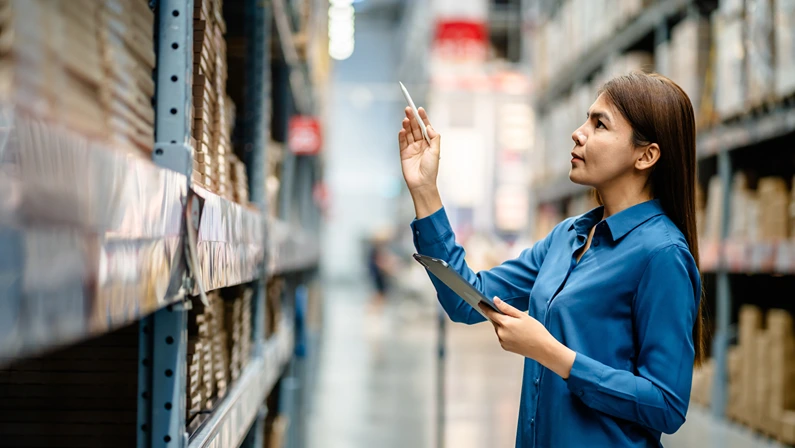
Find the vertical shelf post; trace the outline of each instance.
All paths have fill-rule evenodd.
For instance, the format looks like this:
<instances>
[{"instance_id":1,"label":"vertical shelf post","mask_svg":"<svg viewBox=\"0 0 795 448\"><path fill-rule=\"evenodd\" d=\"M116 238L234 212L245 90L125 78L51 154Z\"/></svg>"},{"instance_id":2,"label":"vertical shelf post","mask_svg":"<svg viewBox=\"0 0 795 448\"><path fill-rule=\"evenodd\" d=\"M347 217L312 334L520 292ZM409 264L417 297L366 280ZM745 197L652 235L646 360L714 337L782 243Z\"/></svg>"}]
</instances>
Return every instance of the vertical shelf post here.
<instances>
[{"instance_id":1,"label":"vertical shelf post","mask_svg":"<svg viewBox=\"0 0 795 448\"><path fill-rule=\"evenodd\" d=\"M189 144L192 72L193 30L193 0L158 0L158 34L155 145L153 161L158 165L186 175L186 182L190 187L193 164L193 151ZM148 320L151 334L149 342L151 371L148 378L151 383L148 405L151 421L148 447L182 447L187 445L186 422L186 396L187 316L190 302L174 303L158 311ZM146 405L141 398L140 404Z\"/></svg>"},{"instance_id":2,"label":"vertical shelf post","mask_svg":"<svg viewBox=\"0 0 795 448\"><path fill-rule=\"evenodd\" d=\"M731 159L728 151L721 151L718 155L718 170L723 190L723 204L721 220L721 236L719 256L716 278L717 282L716 299L716 331L713 339L712 350L715 364L712 395L712 413L715 417L720 419L724 418L728 392L728 365L727 360L728 354L729 334L728 336L731 316L731 292L725 254L725 244L728 238L730 214L732 179L732 172Z\"/></svg>"},{"instance_id":3,"label":"vertical shelf post","mask_svg":"<svg viewBox=\"0 0 795 448\"><path fill-rule=\"evenodd\" d=\"M269 206L265 189L267 156L267 132L270 120L268 102L270 87L270 54L268 44L270 30L268 26L270 19L266 2L259 0L245 0L247 50L246 73L246 113L245 130L246 146L251 148L246 154L250 196L250 200L267 218ZM264 354L264 342L266 315L266 291L268 255L272 249L266 242L265 249L266 255L259 279L254 282L254 296L252 302L252 329L253 347L258 355ZM263 404L250 430L249 435L242 446L253 448L260 448L264 442L265 408ZM267 242L268 232L267 226L263 231Z\"/></svg>"}]
</instances>

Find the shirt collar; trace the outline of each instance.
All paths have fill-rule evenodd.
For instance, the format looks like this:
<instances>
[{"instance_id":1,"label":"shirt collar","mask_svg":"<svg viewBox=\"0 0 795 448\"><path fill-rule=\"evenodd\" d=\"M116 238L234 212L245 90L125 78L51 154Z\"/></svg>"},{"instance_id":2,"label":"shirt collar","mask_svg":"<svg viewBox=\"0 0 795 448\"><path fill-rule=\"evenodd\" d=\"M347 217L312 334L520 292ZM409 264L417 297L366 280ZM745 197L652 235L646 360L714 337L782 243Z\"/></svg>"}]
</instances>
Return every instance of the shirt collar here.
<instances>
[{"instance_id":1,"label":"shirt collar","mask_svg":"<svg viewBox=\"0 0 795 448\"><path fill-rule=\"evenodd\" d=\"M645 222L654 217L665 214L659 199L653 199L628 208L604 220L610 231L613 241L617 241L634 229ZM604 212L604 208L600 206L590 211L576 219L569 228L569 230L575 229L578 235L587 235L592 227L600 222Z\"/></svg>"}]
</instances>

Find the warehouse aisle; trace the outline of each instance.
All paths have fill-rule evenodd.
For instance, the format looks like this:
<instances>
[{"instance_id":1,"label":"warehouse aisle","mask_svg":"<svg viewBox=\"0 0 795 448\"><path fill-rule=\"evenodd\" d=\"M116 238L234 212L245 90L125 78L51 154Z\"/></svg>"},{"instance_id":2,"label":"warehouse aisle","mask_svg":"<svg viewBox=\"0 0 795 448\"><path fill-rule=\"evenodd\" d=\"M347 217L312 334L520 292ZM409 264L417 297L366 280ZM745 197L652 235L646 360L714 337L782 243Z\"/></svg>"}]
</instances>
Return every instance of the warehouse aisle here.
<instances>
[{"instance_id":1,"label":"warehouse aisle","mask_svg":"<svg viewBox=\"0 0 795 448\"><path fill-rule=\"evenodd\" d=\"M368 294L366 285L333 285L327 288L322 351L320 355L317 388L308 424L308 448L432 448L435 440L435 365L436 323L433 306L404 300L400 303L393 301L382 315L368 313L366 305ZM500 349L490 325L467 326L448 323L448 338L446 446L458 448L510 448L514 446L516 420L521 379L521 359ZM686 424L675 436L664 436L665 447L684 448L729 448L784 447L762 440L750 430L724 422L716 422L704 410L692 407Z\"/></svg>"}]
</instances>

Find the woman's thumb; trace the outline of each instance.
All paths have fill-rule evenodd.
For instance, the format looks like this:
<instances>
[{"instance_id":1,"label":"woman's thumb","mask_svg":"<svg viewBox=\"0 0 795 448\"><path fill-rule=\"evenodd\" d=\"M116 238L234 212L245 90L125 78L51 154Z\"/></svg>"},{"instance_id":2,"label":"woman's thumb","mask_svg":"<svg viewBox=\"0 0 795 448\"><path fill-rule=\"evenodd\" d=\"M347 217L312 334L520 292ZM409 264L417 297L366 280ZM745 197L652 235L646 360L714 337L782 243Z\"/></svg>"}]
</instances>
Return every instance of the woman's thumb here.
<instances>
[{"instance_id":1,"label":"woman's thumb","mask_svg":"<svg viewBox=\"0 0 795 448\"><path fill-rule=\"evenodd\" d=\"M494 303L500 311L509 316L516 317L520 317L523 313L520 311L497 297L494 297L493 301Z\"/></svg>"}]
</instances>

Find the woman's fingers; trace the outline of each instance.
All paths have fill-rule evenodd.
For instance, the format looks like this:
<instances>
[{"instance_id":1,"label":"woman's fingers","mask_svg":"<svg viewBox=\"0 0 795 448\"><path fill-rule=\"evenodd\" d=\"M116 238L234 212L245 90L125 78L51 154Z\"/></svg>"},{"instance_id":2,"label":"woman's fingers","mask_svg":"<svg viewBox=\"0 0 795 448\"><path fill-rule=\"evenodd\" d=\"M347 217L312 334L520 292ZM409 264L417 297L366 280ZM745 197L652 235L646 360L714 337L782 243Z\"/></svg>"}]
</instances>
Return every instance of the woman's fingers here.
<instances>
[{"instance_id":1,"label":"woman's fingers","mask_svg":"<svg viewBox=\"0 0 795 448\"><path fill-rule=\"evenodd\" d=\"M420 107L418 110L420 117L423 121L426 126L426 131L427 129L428 136L431 140L435 138L438 134L433 128L428 117L427 113L424 108Z\"/></svg>"},{"instance_id":2,"label":"woman's fingers","mask_svg":"<svg viewBox=\"0 0 795 448\"><path fill-rule=\"evenodd\" d=\"M407 136L406 138L407 131L406 133L405 129L401 129L398 134L399 147L400 151L403 151L408 145Z\"/></svg>"},{"instance_id":3,"label":"woman's fingers","mask_svg":"<svg viewBox=\"0 0 795 448\"><path fill-rule=\"evenodd\" d=\"M419 141L424 138L418 123L414 116L413 112L411 108L407 107L405 110L406 117L410 120L411 131L415 141Z\"/></svg>"},{"instance_id":4,"label":"woman's fingers","mask_svg":"<svg viewBox=\"0 0 795 448\"><path fill-rule=\"evenodd\" d=\"M407 119L403 119L402 124L403 128L406 133L407 142L409 145L414 143L415 139L414 139L412 130L411 128L409 119L405 118Z\"/></svg>"}]
</instances>

